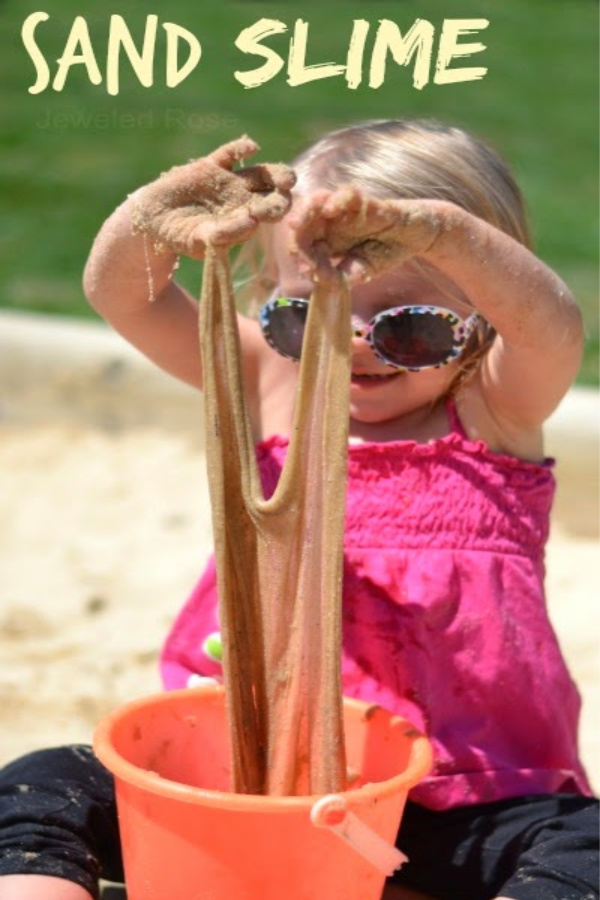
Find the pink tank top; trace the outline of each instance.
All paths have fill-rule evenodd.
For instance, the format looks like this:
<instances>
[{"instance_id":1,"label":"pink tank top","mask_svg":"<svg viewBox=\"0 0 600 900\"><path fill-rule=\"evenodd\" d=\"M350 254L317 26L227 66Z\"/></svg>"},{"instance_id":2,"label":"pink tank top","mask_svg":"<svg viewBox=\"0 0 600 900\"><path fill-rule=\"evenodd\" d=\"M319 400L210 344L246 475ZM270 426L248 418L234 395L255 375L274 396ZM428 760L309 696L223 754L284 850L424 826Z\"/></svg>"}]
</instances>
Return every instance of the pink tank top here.
<instances>
[{"instance_id":1,"label":"pink tank top","mask_svg":"<svg viewBox=\"0 0 600 900\"><path fill-rule=\"evenodd\" d=\"M568 672L547 614L543 588L544 558L554 486L551 460L541 465L490 452L484 443L467 439L450 404L451 434L426 444L404 441L350 445L345 543L343 673L344 695L371 701L407 718L433 739L435 771L411 792L411 799L435 810L533 793L591 793L576 750L580 698ZM214 564L212 560L175 623L163 649L161 664L166 688L184 687L193 675L219 674L217 599ZM257 456L267 497L274 491L289 442L276 436L257 445Z\"/></svg>"}]
</instances>

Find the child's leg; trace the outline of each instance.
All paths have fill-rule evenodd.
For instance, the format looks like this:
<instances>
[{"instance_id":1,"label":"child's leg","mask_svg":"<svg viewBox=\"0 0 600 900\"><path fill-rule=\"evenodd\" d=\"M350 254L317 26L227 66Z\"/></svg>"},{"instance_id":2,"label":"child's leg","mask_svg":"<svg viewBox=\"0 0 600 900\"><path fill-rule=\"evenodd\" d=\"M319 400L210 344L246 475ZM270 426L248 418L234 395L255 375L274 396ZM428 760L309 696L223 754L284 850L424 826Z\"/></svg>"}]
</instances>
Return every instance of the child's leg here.
<instances>
[{"instance_id":1,"label":"child's leg","mask_svg":"<svg viewBox=\"0 0 600 900\"><path fill-rule=\"evenodd\" d=\"M34 876L47 878L48 892L37 884L37 898L63 900L87 900L98 896L98 881L100 877L115 881L123 880L119 836L112 776L97 760L88 746L73 746L35 752L12 763L0 771L0 900L16 897L22 900L35 896Z\"/></svg>"},{"instance_id":2,"label":"child's leg","mask_svg":"<svg viewBox=\"0 0 600 900\"><path fill-rule=\"evenodd\" d=\"M462 897L472 900L538 900L543 896L545 900L598 900L598 801L577 795L540 795L457 808L439 812L429 810L412 803L407 803L397 844L410 860L394 877L394 882L423 892L441 900Z\"/></svg>"},{"instance_id":3,"label":"child's leg","mask_svg":"<svg viewBox=\"0 0 600 900\"><path fill-rule=\"evenodd\" d=\"M92 895L79 885L72 882L50 876L38 875L8 875L0 877L0 900L43 900L84 900L92 900Z\"/></svg>"},{"instance_id":4,"label":"child's leg","mask_svg":"<svg viewBox=\"0 0 600 900\"><path fill-rule=\"evenodd\" d=\"M531 803L531 815L528 831L523 834L516 859L511 872L498 891L497 900L537 900L541 897L555 900L596 900L599 896L599 842L598 838L599 822L597 801L564 795L540 799L539 804Z\"/></svg>"}]
</instances>

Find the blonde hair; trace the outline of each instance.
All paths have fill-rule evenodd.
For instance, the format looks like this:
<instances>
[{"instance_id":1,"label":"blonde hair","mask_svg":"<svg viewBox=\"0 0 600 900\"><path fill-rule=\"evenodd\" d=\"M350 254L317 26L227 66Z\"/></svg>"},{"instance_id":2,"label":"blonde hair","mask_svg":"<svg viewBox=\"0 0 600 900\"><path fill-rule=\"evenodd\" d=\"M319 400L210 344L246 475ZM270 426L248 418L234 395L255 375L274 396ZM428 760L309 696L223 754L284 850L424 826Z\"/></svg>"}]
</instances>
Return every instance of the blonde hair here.
<instances>
[{"instance_id":1,"label":"blonde hair","mask_svg":"<svg viewBox=\"0 0 600 900\"><path fill-rule=\"evenodd\" d=\"M507 165L489 145L460 129L429 120L373 120L330 132L297 157L292 164L298 176L296 192L304 193L319 187L333 189L345 184L359 184L365 193L383 199L427 198L451 201L530 247L530 236L522 195Z\"/></svg>"},{"instance_id":2,"label":"blonde hair","mask_svg":"<svg viewBox=\"0 0 600 900\"><path fill-rule=\"evenodd\" d=\"M506 163L491 146L461 129L432 120L367 120L328 133L295 158L291 164L298 178L294 194L305 194L319 188L335 189L343 185L357 184L365 194L382 199L438 199L452 202L508 234L527 247L531 247L531 239L523 197ZM253 247L248 245L240 255L239 263L254 271L246 283L254 287L254 299L262 300L275 285L277 277L267 233L259 233ZM483 320L472 336L461 360L461 370L451 386L454 390L473 370L494 339L495 331ZM250 261L257 252L257 243L262 249L262 263L259 270Z\"/></svg>"}]
</instances>

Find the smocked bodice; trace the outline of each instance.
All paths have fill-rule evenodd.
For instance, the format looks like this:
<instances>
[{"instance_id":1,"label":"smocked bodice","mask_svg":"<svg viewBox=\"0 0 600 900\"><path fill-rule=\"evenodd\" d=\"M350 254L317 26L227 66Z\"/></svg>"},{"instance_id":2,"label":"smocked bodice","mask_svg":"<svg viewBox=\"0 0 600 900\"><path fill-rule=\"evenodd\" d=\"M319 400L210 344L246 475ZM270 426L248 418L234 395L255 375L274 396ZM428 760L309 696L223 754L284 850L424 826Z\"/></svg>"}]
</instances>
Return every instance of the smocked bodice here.
<instances>
[{"instance_id":1,"label":"smocked bodice","mask_svg":"<svg viewBox=\"0 0 600 900\"><path fill-rule=\"evenodd\" d=\"M349 446L346 528L344 542L346 547L417 547L488 551L519 554L541 558L548 537L549 517L555 487L551 459L541 465L490 452L483 442L472 442L453 431L443 438L424 444L407 441L355 444ZM288 441L275 435L257 446L257 457L267 498L273 493L287 452Z\"/></svg>"}]
</instances>

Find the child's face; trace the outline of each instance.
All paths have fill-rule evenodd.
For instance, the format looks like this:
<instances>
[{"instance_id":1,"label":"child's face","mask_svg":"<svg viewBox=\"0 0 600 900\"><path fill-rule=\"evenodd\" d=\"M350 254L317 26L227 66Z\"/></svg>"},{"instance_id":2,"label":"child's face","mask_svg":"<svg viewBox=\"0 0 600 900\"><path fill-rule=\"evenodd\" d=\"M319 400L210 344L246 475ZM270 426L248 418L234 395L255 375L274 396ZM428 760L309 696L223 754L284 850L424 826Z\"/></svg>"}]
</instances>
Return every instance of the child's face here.
<instances>
[{"instance_id":1,"label":"child's face","mask_svg":"<svg viewBox=\"0 0 600 900\"><path fill-rule=\"evenodd\" d=\"M386 422L403 416L435 401L445 395L455 374L459 359L438 368L428 368L418 372L403 371L386 364L374 352L365 338L353 336L351 344L351 363L350 416L356 421L373 423ZM366 281L350 280L353 326L358 330L380 312L398 306L429 305L448 309L464 319L474 310L452 282L438 272L413 263L409 263ZM276 226L274 254L279 276L278 292L285 297L309 298L312 290L311 269L305 261L289 252L291 232L283 222Z\"/></svg>"}]
</instances>

